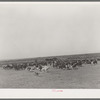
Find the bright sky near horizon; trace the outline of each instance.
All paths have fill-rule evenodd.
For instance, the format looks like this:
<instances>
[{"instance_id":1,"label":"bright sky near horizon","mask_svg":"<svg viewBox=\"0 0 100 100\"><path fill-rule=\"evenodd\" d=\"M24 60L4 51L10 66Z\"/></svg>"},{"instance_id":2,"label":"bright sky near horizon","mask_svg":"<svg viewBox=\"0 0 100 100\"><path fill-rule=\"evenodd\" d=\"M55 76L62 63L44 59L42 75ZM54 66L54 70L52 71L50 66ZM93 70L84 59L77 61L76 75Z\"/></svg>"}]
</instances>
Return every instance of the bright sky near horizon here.
<instances>
[{"instance_id":1,"label":"bright sky near horizon","mask_svg":"<svg viewBox=\"0 0 100 100\"><path fill-rule=\"evenodd\" d=\"M22 58L39 57L46 56L67 55L74 54L89 53L93 53L100 52L100 2L48 2L25 2L7 3L0 2L0 59L17 59Z\"/></svg>"}]
</instances>

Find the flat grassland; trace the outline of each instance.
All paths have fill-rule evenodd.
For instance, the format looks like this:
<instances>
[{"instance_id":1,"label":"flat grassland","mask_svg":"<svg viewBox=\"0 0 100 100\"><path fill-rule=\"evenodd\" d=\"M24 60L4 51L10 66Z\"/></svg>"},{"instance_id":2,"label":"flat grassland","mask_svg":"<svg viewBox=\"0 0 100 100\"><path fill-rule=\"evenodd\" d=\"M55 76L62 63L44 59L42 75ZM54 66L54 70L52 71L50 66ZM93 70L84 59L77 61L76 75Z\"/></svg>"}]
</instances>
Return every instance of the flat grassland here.
<instances>
[{"instance_id":1,"label":"flat grassland","mask_svg":"<svg viewBox=\"0 0 100 100\"><path fill-rule=\"evenodd\" d=\"M56 69L51 67L48 72L40 72L39 76L36 76L34 72L30 72L26 70L17 71L13 70L4 70L1 66L0 69L0 88L13 88L30 89L50 89L54 88L58 89L56 88L69 89L100 89L100 63L99 61L97 65L83 65L83 67L80 67L76 70L68 70Z\"/></svg>"}]
</instances>

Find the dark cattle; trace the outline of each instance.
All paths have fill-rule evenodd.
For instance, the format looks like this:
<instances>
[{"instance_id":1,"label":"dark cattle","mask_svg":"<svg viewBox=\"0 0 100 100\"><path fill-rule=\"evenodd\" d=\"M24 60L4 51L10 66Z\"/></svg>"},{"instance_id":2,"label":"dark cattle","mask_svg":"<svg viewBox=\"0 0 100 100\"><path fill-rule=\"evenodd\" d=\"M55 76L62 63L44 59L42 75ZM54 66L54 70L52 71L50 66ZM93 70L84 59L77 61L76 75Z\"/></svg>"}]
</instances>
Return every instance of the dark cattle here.
<instances>
[{"instance_id":1,"label":"dark cattle","mask_svg":"<svg viewBox=\"0 0 100 100\"><path fill-rule=\"evenodd\" d=\"M45 59L45 60L47 63L48 64L51 66L53 62L53 59Z\"/></svg>"},{"instance_id":2,"label":"dark cattle","mask_svg":"<svg viewBox=\"0 0 100 100\"><path fill-rule=\"evenodd\" d=\"M91 60L86 60L86 64L91 64Z\"/></svg>"},{"instance_id":3,"label":"dark cattle","mask_svg":"<svg viewBox=\"0 0 100 100\"><path fill-rule=\"evenodd\" d=\"M82 61L78 60L80 61L77 61L77 66L82 67Z\"/></svg>"},{"instance_id":4,"label":"dark cattle","mask_svg":"<svg viewBox=\"0 0 100 100\"><path fill-rule=\"evenodd\" d=\"M41 72L42 68L42 67L43 66L39 65L39 69Z\"/></svg>"},{"instance_id":5,"label":"dark cattle","mask_svg":"<svg viewBox=\"0 0 100 100\"><path fill-rule=\"evenodd\" d=\"M13 65L12 64L8 64L4 66L3 65L3 69L8 69L6 70L10 69L13 69Z\"/></svg>"},{"instance_id":6,"label":"dark cattle","mask_svg":"<svg viewBox=\"0 0 100 100\"><path fill-rule=\"evenodd\" d=\"M75 63L72 65L73 69L78 69L79 63Z\"/></svg>"},{"instance_id":7,"label":"dark cattle","mask_svg":"<svg viewBox=\"0 0 100 100\"><path fill-rule=\"evenodd\" d=\"M28 66L26 69L29 71L33 71L38 68L34 65L35 66Z\"/></svg>"},{"instance_id":8,"label":"dark cattle","mask_svg":"<svg viewBox=\"0 0 100 100\"><path fill-rule=\"evenodd\" d=\"M93 60L93 64L97 64L97 60Z\"/></svg>"}]
</instances>

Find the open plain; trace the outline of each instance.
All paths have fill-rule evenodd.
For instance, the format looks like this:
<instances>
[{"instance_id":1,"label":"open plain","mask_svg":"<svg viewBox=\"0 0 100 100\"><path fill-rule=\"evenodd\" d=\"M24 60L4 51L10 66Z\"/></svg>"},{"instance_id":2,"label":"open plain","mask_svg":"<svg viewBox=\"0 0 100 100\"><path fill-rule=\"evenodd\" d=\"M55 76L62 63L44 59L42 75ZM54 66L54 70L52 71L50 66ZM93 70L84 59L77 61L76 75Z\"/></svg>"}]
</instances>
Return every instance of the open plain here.
<instances>
[{"instance_id":1,"label":"open plain","mask_svg":"<svg viewBox=\"0 0 100 100\"><path fill-rule=\"evenodd\" d=\"M76 70L58 69L52 67L47 71L49 72L39 72L39 74L37 77L34 72L35 71L31 72L30 72L26 70L14 71L16 70L4 70L1 66L0 71L0 88L19 88L30 89L28 88L33 89L35 88L40 89L50 89L54 88L58 89L57 88L69 89L73 88L71 89L100 89L100 63L99 61L97 65L86 64L86 65L84 64Z\"/></svg>"}]
</instances>

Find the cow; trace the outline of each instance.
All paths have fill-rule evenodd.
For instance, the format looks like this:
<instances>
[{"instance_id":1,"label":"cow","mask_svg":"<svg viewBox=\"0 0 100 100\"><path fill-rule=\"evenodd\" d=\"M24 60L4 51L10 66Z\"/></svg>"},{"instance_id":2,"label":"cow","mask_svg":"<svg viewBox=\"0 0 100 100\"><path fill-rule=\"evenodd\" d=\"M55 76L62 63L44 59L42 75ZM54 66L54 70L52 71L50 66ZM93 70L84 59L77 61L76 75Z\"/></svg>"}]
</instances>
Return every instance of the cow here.
<instances>
[{"instance_id":1,"label":"cow","mask_svg":"<svg viewBox=\"0 0 100 100\"><path fill-rule=\"evenodd\" d=\"M93 64L97 64L97 60L93 60L92 62Z\"/></svg>"},{"instance_id":2,"label":"cow","mask_svg":"<svg viewBox=\"0 0 100 100\"><path fill-rule=\"evenodd\" d=\"M42 65L39 65L38 68L41 72L42 69Z\"/></svg>"},{"instance_id":3,"label":"cow","mask_svg":"<svg viewBox=\"0 0 100 100\"><path fill-rule=\"evenodd\" d=\"M73 68L71 64L66 64L67 71L68 70L72 70Z\"/></svg>"},{"instance_id":4,"label":"cow","mask_svg":"<svg viewBox=\"0 0 100 100\"><path fill-rule=\"evenodd\" d=\"M8 65L3 65L3 69L13 69L13 65L11 64L6 64Z\"/></svg>"},{"instance_id":5,"label":"cow","mask_svg":"<svg viewBox=\"0 0 100 100\"><path fill-rule=\"evenodd\" d=\"M50 66L45 66L47 65L43 66L42 67L41 71L47 72L48 70L49 68L50 70Z\"/></svg>"},{"instance_id":6,"label":"cow","mask_svg":"<svg viewBox=\"0 0 100 100\"><path fill-rule=\"evenodd\" d=\"M26 67L26 71L27 70L31 72L33 71L38 67L34 66L30 66Z\"/></svg>"}]
</instances>

